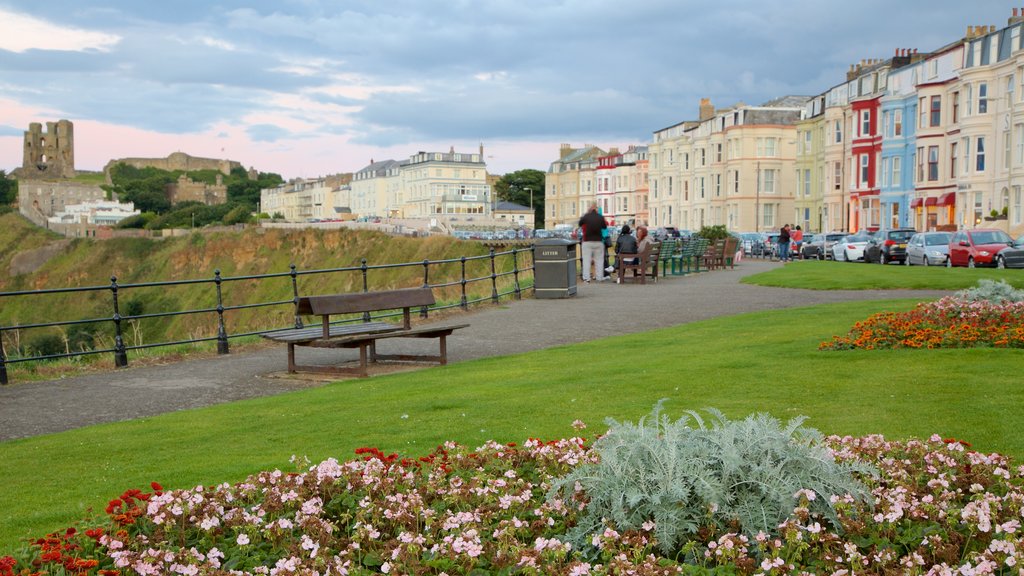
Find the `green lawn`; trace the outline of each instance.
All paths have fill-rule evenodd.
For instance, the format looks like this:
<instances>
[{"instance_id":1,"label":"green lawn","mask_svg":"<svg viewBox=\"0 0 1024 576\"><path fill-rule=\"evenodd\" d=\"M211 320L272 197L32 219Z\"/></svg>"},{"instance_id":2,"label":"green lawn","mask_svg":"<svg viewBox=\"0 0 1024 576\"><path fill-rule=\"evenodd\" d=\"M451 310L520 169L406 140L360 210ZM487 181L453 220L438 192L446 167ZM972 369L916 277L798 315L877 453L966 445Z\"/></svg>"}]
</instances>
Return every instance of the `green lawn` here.
<instances>
[{"instance_id":1,"label":"green lawn","mask_svg":"<svg viewBox=\"0 0 1024 576\"><path fill-rule=\"evenodd\" d=\"M848 289L856 290L871 289L919 289L958 290L974 286L982 278L997 280L1002 279L1018 288L1024 288L1024 270L1018 269L1007 270L931 267L867 264L855 262L811 261L797 261L772 270L743 278L744 283L766 286L825 290Z\"/></svg>"},{"instance_id":2,"label":"green lawn","mask_svg":"<svg viewBox=\"0 0 1024 576\"><path fill-rule=\"evenodd\" d=\"M585 434L603 433L605 416L633 420L648 413L657 400L666 397L668 414L714 405L733 418L764 410L782 418L803 414L810 417L808 424L831 434L883 433L892 437L925 436L935 433L967 439L978 449L1024 457L1023 385L1019 369L1024 363L1024 350L980 350L819 352L816 345L878 310L911 308L912 300L854 303L755 313L511 356L479 360L372 379L345 381L314 389L0 444L0 555L18 546L18 538L64 527L130 487L145 487L154 480L172 488L239 480L258 469L289 468L290 455L308 456L314 462L326 457L349 458L358 446L374 446L408 455L421 455L448 438L474 446L488 439L520 442L529 437L555 438L575 434L570 425L577 417L591 425Z\"/></svg>"}]
</instances>

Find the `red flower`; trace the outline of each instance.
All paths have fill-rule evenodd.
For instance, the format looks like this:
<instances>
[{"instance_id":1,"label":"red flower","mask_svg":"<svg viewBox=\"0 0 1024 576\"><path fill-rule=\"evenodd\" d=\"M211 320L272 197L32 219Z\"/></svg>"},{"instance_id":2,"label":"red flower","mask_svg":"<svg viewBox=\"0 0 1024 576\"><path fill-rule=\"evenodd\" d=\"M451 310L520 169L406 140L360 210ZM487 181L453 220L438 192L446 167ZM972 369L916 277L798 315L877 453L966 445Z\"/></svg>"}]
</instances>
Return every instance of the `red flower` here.
<instances>
[{"instance_id":1,"label":"red flower","mask_svg":"<svg viewBox=\"0 0 1024 576\"><path fill-rule=\"evenodd\" d=\"M159 483L155 482L151 482L150 486L153 490L158 492L163 491L163 488Z\"/></svg>"}]
</instances>

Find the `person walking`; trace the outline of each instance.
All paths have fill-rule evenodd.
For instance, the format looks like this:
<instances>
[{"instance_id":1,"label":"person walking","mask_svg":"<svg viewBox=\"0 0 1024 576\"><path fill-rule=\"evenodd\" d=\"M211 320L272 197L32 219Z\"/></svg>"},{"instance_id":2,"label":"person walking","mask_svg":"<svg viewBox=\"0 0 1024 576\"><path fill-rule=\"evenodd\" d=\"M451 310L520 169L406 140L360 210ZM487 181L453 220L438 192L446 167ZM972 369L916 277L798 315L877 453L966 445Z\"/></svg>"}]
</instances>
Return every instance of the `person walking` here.
<instances>
[{"instance_id":1,"label":"person walking","mask_svg":"<svg viewBox=\"0 0 1024 576\"><path fill-rule=\"evenodd\" d=\"M583 262L582 277L585 283L589 283L591 279L592 266L598 282L605 279L604 253L606 248L603 239L603 232L607 227L604 217L599 214L597 204L593 202L588 210L580 219L578 223L582 231L582 242L581 246Z\"/></svg>"},{"instance_id":2,"label":"person walking","mask_svg":"<svg viewBox=\"0 0 1024 576\"><path fill-rule=\"evenodd\" d=\"M786 223L780 230L780 234L778 240L779 253L780 261L785 262L789 261L789 251L791 238L790 233L790 225Z\"/></svg>"}]
</instances>

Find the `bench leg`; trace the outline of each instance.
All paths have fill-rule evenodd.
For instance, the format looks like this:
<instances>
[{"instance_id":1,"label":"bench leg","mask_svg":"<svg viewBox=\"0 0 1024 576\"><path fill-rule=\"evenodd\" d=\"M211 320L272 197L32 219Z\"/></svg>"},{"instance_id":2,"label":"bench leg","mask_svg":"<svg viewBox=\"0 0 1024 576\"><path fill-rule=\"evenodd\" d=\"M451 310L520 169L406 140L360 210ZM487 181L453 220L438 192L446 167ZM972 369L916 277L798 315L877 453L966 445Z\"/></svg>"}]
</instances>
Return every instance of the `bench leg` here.
<instances>
[{"instance_id":1,"label":"bench leg","mask_svg":"<svg viewBox=\"0 0 1024 576\"><path fill-rule=\"evenodd\" d=\"M369 344L369 359L371 363L376 363L377 361L376 342L372 340Z\"/></svg>"},{"instance_id":2,"label":"bench leg","mask_svg":"<svg viewBox=\"0 0 1024 576\"><path fill-rule=\"evenodd\" d=\"M288 342L287 346L288 364L288 373L292 374L296 373L295 355L294 344Z\"/></svg>"},{"instance_id":3,"label":"bench leg","mask_svg":"<svg viewBox=\"0 0 1024 576\"><path fill-rule=\"evenodd\" d=\"M367 350L368 346L372 346L372 344L363 343L359 346L360 356L360 362L358 372L358 377L368 377L367 354Z\"/></svg>"},{"instance_id":4,"label":"bench leg","mask_svg":"<svg viewBox=\"0 0 1024 576\"><path fill-rule=\"evenodd\" d=\"M446 336L442 334L439 338L439 348L440 346L439 355L439 365L447 365Z\"/></svg>"}]
</instances>

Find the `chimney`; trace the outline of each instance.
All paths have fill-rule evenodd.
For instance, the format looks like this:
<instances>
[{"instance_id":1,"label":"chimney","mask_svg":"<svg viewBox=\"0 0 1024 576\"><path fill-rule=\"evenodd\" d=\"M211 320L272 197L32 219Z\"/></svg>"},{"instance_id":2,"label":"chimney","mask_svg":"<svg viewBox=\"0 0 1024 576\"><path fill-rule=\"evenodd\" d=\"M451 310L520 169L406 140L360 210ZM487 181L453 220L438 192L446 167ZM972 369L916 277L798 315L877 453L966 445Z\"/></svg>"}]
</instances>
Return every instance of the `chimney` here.
<instances>
[{"instance_id":1,"label":"chimney","mask_svg":"<svg viewBox=\"0 0 1024 576\"><path fill-rule=\"evenodd\" d=\"M572 153L572 148L570 144L566 143L562 143L560 147L560 159L563 159Z\"/></svg>"},{"instance_id":2,"label":"chimney","mask_svg":"<svg viewBox=\"0 0 1024 576\"><path fill-rule=\"evenodd\" d=\"M619 154L619 149L616 147L611 147L609 150L609 156L618 156Z\"/></svg>"},{"instance_id":3,"label":"chimney","mask_svg":"<svg viewBox=\"0 0 1024 576\"><path fill-rule=\"evenodd\" d=\"M714 117L715 111L714 107L711 102L709 98L703 98L700 100L699 113L699 120L701 121L709 119Z\"/></svg>"}]
</instances>

